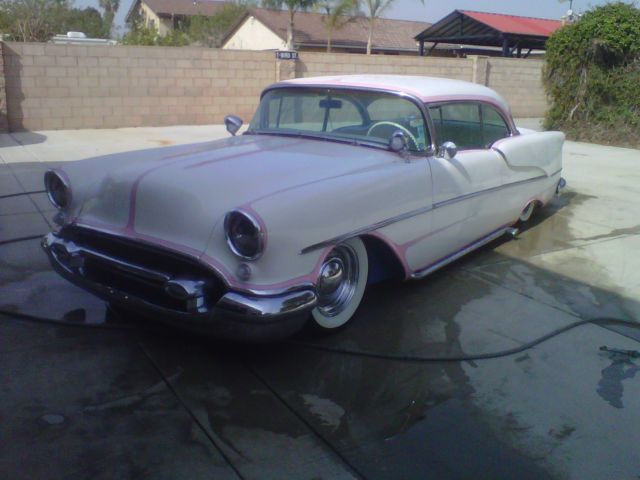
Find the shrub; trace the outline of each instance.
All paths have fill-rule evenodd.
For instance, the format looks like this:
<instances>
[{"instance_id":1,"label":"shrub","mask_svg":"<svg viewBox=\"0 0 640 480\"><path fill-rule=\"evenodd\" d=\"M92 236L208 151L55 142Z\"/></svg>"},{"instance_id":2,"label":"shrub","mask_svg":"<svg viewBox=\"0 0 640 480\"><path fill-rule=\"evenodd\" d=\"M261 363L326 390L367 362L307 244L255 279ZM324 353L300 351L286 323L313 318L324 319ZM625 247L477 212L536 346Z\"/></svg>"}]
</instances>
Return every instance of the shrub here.
<instances>
[{"instance_id":1,"label":"shrub","mask_svg":"<svg viewBox=\"0 0 640 480\"><path fill-rule=\"evenodd\" d=\"M190 42L188 37L181 30L171 30L164 36L159 35L155 28L139 27L124 35L121 40L123 44L128 45L157 46L187 46Z\"/></svg>"},{"instance_id":2,"label":"shrub","mask_svg":"<svg viewBox=\"0 0 640 480\"><path fill-rule=\"evenodd\" d=\"M552 105L545 119L545 127L564 130L571 137L582 140L629 145L640 145L640 10L633 5L617 2L598 7L584 14L580 20L556 31L548 40L544 76L545 87Z\"/></svg>"}]
</instances>

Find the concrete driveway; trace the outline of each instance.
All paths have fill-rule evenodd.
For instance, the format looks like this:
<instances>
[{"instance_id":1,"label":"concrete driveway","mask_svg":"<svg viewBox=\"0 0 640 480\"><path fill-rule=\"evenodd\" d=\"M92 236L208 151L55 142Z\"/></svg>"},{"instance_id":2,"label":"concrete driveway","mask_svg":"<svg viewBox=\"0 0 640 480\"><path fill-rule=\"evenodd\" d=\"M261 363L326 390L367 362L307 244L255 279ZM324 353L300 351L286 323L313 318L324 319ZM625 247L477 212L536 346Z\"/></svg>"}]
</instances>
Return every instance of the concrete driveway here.
<instances>
[{"instance_id":1,"label":"concrete driveway","mask_svg":"<svg viewBox=\"0 0 640 480\"><path fill-rule=\"evenodd\" d=\"M64 281L51 271L36 238L47 231L53 211L42 192L42 173L50 164L111 152L207 140L225 135L221 126L23 133L0 136L0 383L0 470L5 478L375 478L517 478L628 479L640 476L640 360L598 351L600 346L639 350L640 330L622 326L582 326L516 355L491 360L458 362L408 362L326 352L293 343L257 347L200 339L156 326L123 321L106 313L103 303ZM640 319L640 151L568 142L563 153L567 192L548 206L516 240L499 240L418 283L384 283L371 288L351 326L331 337L312 340L320 346L398 355L448 355L490 352L516 347L576 320L601 318ZM26 321L21 314L54 320L50 323Z\"/></svg>"}]
</instances>

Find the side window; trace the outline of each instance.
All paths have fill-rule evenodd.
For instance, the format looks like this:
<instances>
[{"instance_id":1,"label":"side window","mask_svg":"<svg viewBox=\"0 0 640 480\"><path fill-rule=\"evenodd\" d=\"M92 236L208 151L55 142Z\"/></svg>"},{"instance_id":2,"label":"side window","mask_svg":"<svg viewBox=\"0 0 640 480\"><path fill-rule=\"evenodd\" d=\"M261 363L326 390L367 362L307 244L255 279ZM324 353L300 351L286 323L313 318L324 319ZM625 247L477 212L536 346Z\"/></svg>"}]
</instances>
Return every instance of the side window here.
<instances>
[{"instance_id":1,"label":"side window","mask_svg":"<svg viewBox=\"0 0 640 480\"><path fill-rule=\"evenodd\" d=\"M502 116L498 113L496 109L488 105L483 104L481 107L482 111L483 132L485 148L491 146L496 140L510 136L510 131L505 122Z\"/></svg>"},{"instance_id":2,"label":"side window","mask_svg":"<svg viewBox=\"0 0 640 480\"><path fill-rule=\"evenodd\" d=\"M457 102L455 103L439 105L429 107L430 114L432 118L438 139L440 143L451 141L455 143L460 150L471 149L485 148L483 140L482 124L480 114L480 104Z\"/></svg>"}]
</instances>

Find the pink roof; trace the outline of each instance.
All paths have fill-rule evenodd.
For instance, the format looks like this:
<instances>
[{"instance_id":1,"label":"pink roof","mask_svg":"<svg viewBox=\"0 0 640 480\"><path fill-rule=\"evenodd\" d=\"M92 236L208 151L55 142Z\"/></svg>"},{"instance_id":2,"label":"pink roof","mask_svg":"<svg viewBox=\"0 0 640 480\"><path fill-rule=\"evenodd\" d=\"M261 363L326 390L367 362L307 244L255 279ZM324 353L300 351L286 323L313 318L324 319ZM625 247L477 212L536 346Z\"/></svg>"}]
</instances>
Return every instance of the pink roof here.
<instances>
[{"instance_id":1,"label":"pink roof","mask_svg":"<svg viewBox=\"0 0 640 480\"><path fill-rule=\"evenodd\" d=\"M363 74L359 75L341 75L300 78L282 81L267 88L269 89L276 85L302 85L313 86L317 85L328 86L362 88L371 88L393 92L402 92L415 97L425 102L435 102L457 100L482 100L493 104L505 112L508 118L509 108L507 102L493 90L479 84L458 80L431 77L379 74Z\"/></svg>"},{"instance_id":2,"label":"pink roof","mask_svg":"<svg viewBox=\"0 0 640 480\"><path fill-rule=\"evenodd\" d=\"M527 17L463 10L459 11L467 16L487 25L503 33L519 34L541 36L549 36L556 30L562 26L561 21L548 19Z\"/></svg>"}]
</instances>

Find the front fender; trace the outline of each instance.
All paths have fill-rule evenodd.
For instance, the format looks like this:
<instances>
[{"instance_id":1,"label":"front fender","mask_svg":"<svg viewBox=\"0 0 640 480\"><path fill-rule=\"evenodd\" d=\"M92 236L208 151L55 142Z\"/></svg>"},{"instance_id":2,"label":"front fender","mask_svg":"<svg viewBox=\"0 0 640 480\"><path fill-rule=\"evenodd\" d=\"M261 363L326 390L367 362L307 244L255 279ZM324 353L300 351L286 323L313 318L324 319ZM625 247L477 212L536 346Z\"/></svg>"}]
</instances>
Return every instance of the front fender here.
<instances>
[{"instance_id":1,"label":"front fender","mask_svg":"<svg viewBox=\"0 0 640 480\"><path fill-rule=\"evenodd\" d=\"M217 223L202 260L216 263L219 270L223 270L228 284L239 289L264 290L289 288L301 283L315 283L318 271L324 258L331 249L331 245L302 253L306 247L371 226L379 222L431 205L431 183L429 166L425 157L407 162L400 160L365 171L308 184L269 195L238 207L258 216L266 227L267 239L264 254L256 261L248 263L253 274L247 282L240 281L236 274L237 268L243 261L231 253L226 243L222 222Z\"/></svg>"}]
</instances>

